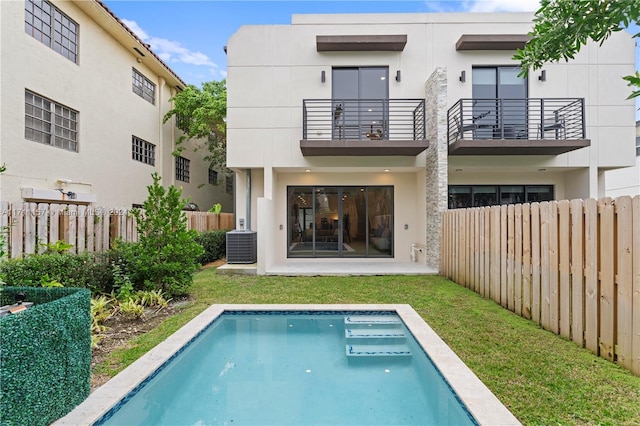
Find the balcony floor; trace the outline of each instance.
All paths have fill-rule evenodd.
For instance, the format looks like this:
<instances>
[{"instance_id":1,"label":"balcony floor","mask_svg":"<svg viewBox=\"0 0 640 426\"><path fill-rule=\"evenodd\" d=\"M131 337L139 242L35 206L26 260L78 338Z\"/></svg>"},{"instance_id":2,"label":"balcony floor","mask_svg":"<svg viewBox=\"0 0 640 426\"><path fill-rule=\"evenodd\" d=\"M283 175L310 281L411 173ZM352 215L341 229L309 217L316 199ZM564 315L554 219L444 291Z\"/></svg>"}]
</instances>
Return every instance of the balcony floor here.
<instances>
[{"instance_id":1,"label":"balcony floor","mask_svg":"<svg viewBox=\"0 0 640 426\"><path fill-rule=\"evenodd\" d=\"M471 140L458 140L450 144L448 149L449 155L558 155L582 148L590 146L590 139L546 139L542 140L536 139L473 139Z\"/></svg>"},{"instance_id":2,"label":"balcony floor","mask_svg":"<svg viewBox=\"0 0 640 426\"><path fill-rule=\"evenodd\" d=\"M301 151L304 156L416 156L428 148L430 142L426 140L374 140L365 139L361 140L300 140L300 147Z\"/></svg>"}]
</instances>

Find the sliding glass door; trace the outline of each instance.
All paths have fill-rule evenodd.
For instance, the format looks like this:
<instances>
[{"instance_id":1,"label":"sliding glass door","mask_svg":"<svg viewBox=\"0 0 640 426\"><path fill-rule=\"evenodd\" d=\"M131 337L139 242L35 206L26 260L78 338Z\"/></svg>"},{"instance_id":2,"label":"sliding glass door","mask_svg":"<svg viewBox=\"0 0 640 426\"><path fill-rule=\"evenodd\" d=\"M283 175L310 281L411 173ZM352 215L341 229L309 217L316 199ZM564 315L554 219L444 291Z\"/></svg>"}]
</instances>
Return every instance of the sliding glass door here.
<instances>
[{"instance_id":1,"label":"sliding glass door","mask_svg":"<svg viewBox=\"0 0 640 426\"><path fill-rule=\"evenodd\" d=\"M518 76L522 68L510 66L506 67L473 67L472 74L473 115L478 126L477 134L478 138L485 139L495 138L500 139L527 139L527 80Z\"/></svg>"},{"instance_id":2,"label":"sliding glass door","mask_svg":"<svg viewBox=\"0 0 640 426\"><path fill-rule=\"evenodd\" d=\"M287 238L288 248L288 257L393 257L393 187L388 186L362 187L346 186L342 187L328 186L288 186L288 234Z\"/></svg>"}]
</instances>

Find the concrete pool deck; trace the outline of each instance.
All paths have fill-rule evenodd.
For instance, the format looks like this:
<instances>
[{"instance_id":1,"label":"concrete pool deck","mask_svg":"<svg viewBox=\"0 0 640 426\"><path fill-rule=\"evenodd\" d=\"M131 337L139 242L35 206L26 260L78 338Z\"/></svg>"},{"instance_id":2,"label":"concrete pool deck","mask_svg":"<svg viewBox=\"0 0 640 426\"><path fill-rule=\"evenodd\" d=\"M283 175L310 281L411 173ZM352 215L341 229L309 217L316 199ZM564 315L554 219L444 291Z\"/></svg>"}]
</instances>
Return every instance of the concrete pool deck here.
<instances>
[{"instance_id":1,"label":"concrete pool deck","mask_svg":"<svg viewBox=\"0 0 640 426\"><path fill-rule=\"evenodd\" d=\"M144 355L109 381L97 389L82 403L64 417L56 421L52 425L82 425L93 424L105 414L166 361L225 311L391 311L397 313L456 393L479 424L484 425L519 425L520 423L512 414L409 305L353 305L349 304L315 305L250 305L235 304L231 305L212 305L164 341Z\"/></svg>"}]
</instances>

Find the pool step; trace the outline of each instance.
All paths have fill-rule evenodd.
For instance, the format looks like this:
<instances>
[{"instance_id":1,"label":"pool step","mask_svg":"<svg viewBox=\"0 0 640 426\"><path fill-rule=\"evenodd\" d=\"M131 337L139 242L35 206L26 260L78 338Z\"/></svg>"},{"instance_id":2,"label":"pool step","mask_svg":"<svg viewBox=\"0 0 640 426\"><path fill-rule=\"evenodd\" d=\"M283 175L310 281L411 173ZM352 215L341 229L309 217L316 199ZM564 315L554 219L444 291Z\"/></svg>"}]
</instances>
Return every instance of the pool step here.
<instances>
[{"instance_id":1,"label":"pool step","mask_svg":"<svg viewBox=\"0 0 640 426\"><path fill-rule=\"evenodd\" d=\"M369 338L388 339L393 339L406 338L406 334L404 333L403 329L399 328L357 328L353 329L347 328L345 331L345 337L348 339L365 339Z\"/></svg>"},{"instance_id":2,"label":"pool step","mask_svg":"<svg viewBox=\"0 0 640 426\"><path fill-rule=\"evenodd\" d=\"M412 355L407 345L402 344L396 345L354 345L346 344L346 355L349 357L408 357Z\"/></svg>"},{"instance_id":3,"label":"pool step","mask_svg":"<svg viewBox=\"0 0 640 426\"><path fill-rule=\"evenodd\" d=\"M360 325L368 325L391 324L402 324L401 320L396 316L386 315L355 315L351 316L344 316L344 323L348 325L350 324L353 325L357 324Z\"/></svg>"}]
</instances>

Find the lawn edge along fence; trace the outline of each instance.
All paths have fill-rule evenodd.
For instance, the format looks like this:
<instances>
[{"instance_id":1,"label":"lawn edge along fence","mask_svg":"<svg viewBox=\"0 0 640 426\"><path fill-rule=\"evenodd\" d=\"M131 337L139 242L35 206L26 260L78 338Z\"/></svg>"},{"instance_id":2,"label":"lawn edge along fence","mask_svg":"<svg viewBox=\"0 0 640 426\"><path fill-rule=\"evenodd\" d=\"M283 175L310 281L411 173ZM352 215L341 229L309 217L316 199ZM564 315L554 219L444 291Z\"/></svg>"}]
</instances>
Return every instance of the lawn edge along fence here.
<instances>
[{"instance_id":1,"label":"lawn edge along fence","mask_svg":"<svg viewBox=\"0 0 640 426\"><path fill-rule=\"evenodd\" d=\"M536 203L460 209L443 212L441 242L442 251L440 273L451 280L472 290L514 312L539 324L542 328L571 340L601 357L614 362L640 377L640 196L615 198L565 200Z\"/></svg>"},{"instance_id":2,"label":"lawn edge along fence","mask_svg":"<svg viewBox=\"0 0 640 426\"><path fill-rule=\"evenodd\" d=\"M0 291L0 301L4 306L14 303L16 293L22 292L33 306L20 312L0 317L0 334L2 341L0 349L0 417L2 425L47 425L66 414L89 396L91 371L91 342L90 293L89 289L71 288L2 287Z\"/></svg>"}]
</instances>

